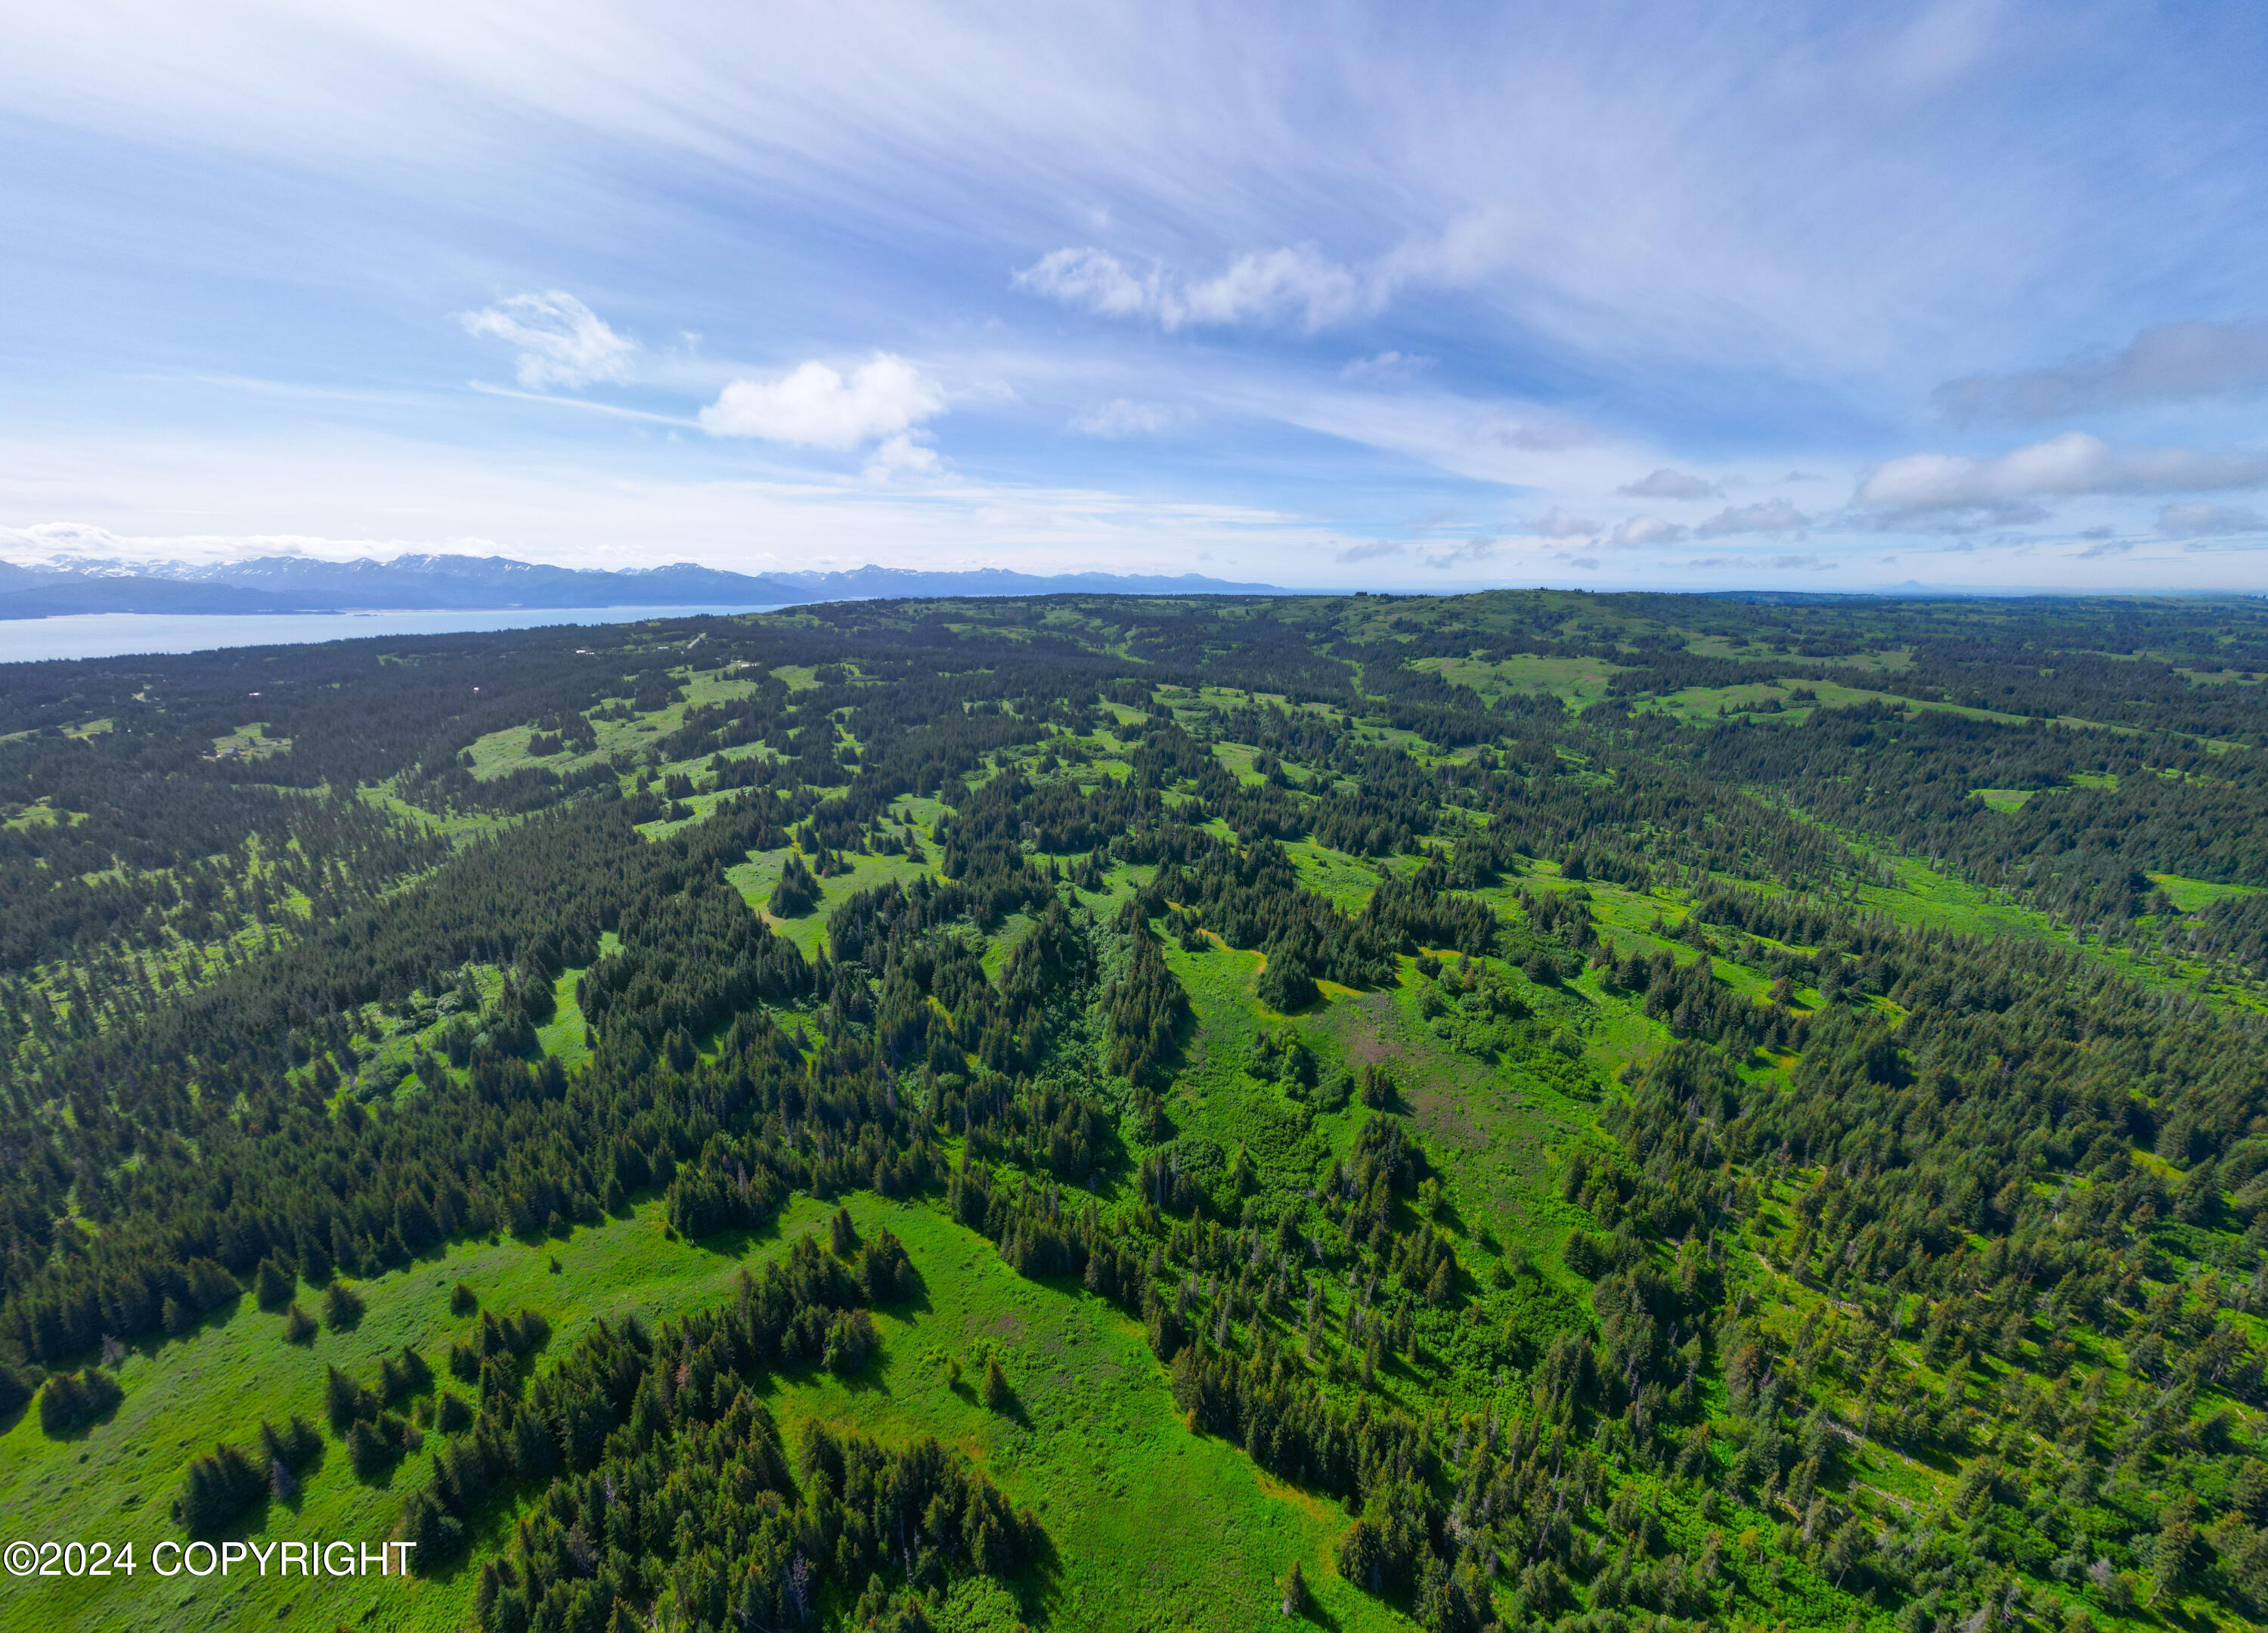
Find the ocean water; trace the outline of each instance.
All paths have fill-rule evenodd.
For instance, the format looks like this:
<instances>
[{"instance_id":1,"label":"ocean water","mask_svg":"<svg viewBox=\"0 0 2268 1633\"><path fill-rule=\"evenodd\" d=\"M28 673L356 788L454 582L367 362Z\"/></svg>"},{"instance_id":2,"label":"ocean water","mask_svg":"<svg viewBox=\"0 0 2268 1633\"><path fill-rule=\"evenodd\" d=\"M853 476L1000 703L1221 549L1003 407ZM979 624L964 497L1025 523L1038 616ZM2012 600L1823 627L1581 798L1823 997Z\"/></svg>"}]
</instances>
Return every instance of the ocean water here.
<instances>
[{"instance_id":1,"label":"ocean water","mask_svg":"<svg viewBox=\"0 0 2268 1633\"><path fill-rule=\"evenodd\" d=\"M145 653L181 653L233 647L310 644L384 636L435 634L627 622L698 615L721 615L775 610L772 607L688 606L350 612L330 614L197 615L103 614L0 621L0 663L114 657Z\"/></svg>"}]
</instances>

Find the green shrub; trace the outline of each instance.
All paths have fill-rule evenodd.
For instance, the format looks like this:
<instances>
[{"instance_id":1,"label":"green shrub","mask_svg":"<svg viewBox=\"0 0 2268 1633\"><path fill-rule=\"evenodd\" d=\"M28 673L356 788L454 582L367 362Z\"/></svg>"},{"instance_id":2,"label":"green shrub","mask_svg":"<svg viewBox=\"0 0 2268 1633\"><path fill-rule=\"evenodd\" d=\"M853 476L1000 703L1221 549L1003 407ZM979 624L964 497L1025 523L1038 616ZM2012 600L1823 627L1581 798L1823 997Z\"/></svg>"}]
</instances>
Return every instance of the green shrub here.
<instances>
[{"instance_id":1,"label":"green shrub","mask_svg":"<svg viewBox=\"0 0 2268 1633\"><path fill-rule=\"evenodd\" d=\"M1365 1067L1360 1082L1359 1096L1364 1106L1375 1109L1389 1109L1396 1104L1398 1098L1398 1085L1391 1068L1381 1062L1373 1062Z\"/></svg>"},{"instance_id":2,"label":"green shrub","mask_svg":"<svg viewBox=\"0 0 2268 1633\"><path fill-rule=\"evenodd\" d=\"M1289 1013L1314 1002L1319 991L1307 966L1295 954L1279 949L1262 972L1255 988L1262 1001L1274 1010Z\"/></svg>"},{"instance_id":3,"label":"green shrub","mask_svg":"<svg viewBox=\"0 0 2268 1633\"><path fill-rule=\"evenodd\" d=\"M0 1423L4 1423L29 1403L38 1385L37 1375L26 1370L0 1363Z\"/></svg>"},{"instance_id":4,"label":"green shrub","mask_svg":"<svg viewBox=\"0 0 2268 1633\"><path fill-rule=\"evenodd\" d=\"M1606 1252L1594 1237L1579 1228L1571 1232L1562 1249L1563 1262L1571 1272L1589 1280L1595 1280L1609 1268Z\"/></svg>"},{"instance_id":5,"label":"green shrub","mask_svg":"<svg viewBox=\"0 0 2268 1633\"><path fill-rule=\"evenodd\" d=\"M767 903L768 910L777 917L796 917L808 913L821 901L821 891L819 883L798 853L791 852L787 857L782 874Z\"/></svg>"},{"instance_id":6,"label":"green shrub","mask_svg":"<svg viewBox=\"0 0 2268 1633\"><path fill-rule=\"evenodd\" d=\"M224 1306L239 1296L240 1290L234 1279L223 1267L210 1258L196 1258L189 1261L186 1267L188 1302L198 1312L211 1311Z\"/></svg>"},{"instance_id":7,"label":"green shrub","mask_svg":"<svg viewBox=\"0 0 2268 1633\"><path fill-rule=\"evenodd\" d=\"M243 1451L231 1444L221 1443L213 1453L193 1462L173 1506L173 1518L193 1536L209 1536L235 1521L244 1512L268 1494L269 1481L263 1472Z\"/></svg>"},{"instance_id":8,"label":"green shrub","mask_svg":"<svg viewBox=\"0 0 2268 1633\"><path fill-rule=\"evenodd\" d=\"M261 1310L272 1312L279 1311L291 1302L296 1278L272 1257L262 1261L255 1272L254 1288L256 1304Z\"/></svg>"},{"instance_id":9,"label":"green shrub","mask_svg":"<svg viewBox=\"0 0 2268 1633\"><path fill-rule=\"evenodd\" d=\"M322 1439L319 1431L299 1415L294 1414L280 1430L263 1421L259 1430L263 1454L270 1463L279 1463L294 1475L304 1472L321 1456Z\"/></svg>"},{"instance_id":10,"label":"green shrub","mask_svg":"<svg viewBox=\"0 0 2268 1633\"><path fill-rule=\"evenodd\" d=\"M56 1373L48 1379L40 1400L41 1428L51 1438L62 1438L106 1418L123 1399L123 1390L108 1372L92 1367L80 1373Z\"/></svg>"},{"instance_id":11,"label":"green shrub","mask_svg":"<svg viewBox=\"0 0 2268 1633\"><path fill-rule=\"evenodd\" d=\"M348 1331L357 1325L366 1312L366 1305L358 1293L346 1282L335 1280L325 1293L323 1323L334 1331Z\"/></svg>"}]
</instances>

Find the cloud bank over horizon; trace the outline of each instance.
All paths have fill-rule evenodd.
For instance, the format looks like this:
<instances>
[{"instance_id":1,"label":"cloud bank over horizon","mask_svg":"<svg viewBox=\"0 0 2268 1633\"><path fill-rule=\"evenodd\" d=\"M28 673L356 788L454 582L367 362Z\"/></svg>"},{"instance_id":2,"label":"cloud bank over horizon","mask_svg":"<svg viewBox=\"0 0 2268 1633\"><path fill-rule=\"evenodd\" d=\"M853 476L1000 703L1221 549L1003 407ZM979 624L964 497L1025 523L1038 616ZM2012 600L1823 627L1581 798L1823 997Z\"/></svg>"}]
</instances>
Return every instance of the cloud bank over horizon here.
<instances>
[{"instance_id":1,"label":"cloud bank over horizon","mask_svg":"<svg viewBox=\"0 0 2268 1633\"><path fill-rule=\"evenodd\" d=\"M468 552L577 565L889 566L1208 574L1274 583L1445 591L1498 585L2268 590L2268 298L2253 273L2268 246L2268 22L2256 8L2207 4L2175 27L2109 0L1931 0L1854 11L1818 3L1715 18L1658 1L1612 17L1523 4L1493 12L1167 8L780 8L761 15L591 0L549 21L493 0L293 13L237 0L186 13L143 0L97 0L25 18L0 73L10 131L11 300L0 313L0 560Z\"/></svg>"}]
</instances>

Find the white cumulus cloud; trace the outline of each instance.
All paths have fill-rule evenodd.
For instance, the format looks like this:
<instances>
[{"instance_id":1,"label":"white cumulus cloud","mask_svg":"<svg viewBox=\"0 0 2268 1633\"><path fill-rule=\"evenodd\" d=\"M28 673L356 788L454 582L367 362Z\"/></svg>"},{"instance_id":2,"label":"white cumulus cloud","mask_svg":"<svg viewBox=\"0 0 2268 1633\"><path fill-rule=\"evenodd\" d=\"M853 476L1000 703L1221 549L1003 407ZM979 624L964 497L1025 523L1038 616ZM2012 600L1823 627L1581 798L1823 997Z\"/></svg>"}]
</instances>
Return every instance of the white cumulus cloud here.
<instances>
[{"instance_id":1,"label":"white cumulus cloud","mask_svg":"<svg viewBox=\"0 0 2268 1633\"><path fill-rule=\"evenodd\" d=\"M2159 533L2176 538L2203 538L2268 532L2268 518L2247 509L2203 502L2183 502L2167 505L2160 511L2156 522Z\"/></svg>"},{"instance_id":2,"label":"white cumulus cloud","mask_svg":"<svg viewBox=\"0 0 2268 1633\"><path fill-rule=\"evenodd\" d=\"M1649 516L1639 516L1622 519L1603 533L1601 542L1615 548L1637 548L1679 542L1689 536L1690 530L1683 526Z\"/></svg>"},{"instance_id":3,"label":"white cumulus cloud","mask_svg":"<svg viewBox=\"0 0 2268 1633\"><path fill-rule=\"evenodd\" d=\"M1577 516L1563 507L1555 506L1535 520L1532 532L1543 538L1561 539L1592 536L1601 532L1601 525L1594 521Z\"/></svg>"},{"instance_id":4,"label":"white cumulus cloud","mask_svg":"<svg viewBox=\"0 0 2268 1633\"><path fill-rule=\"evenodd\" d=\"M886 438L870 454L863 473L867 481L873 482L935 477L944 474L946 467L936 450L903 433Z\"/></svg>"},{"instance_id":5,"label":"white cumulus cloud","mask_svg":"<svg viewBox=\"0 0 2268 1633\"><path fill-rule=\"evenodd\" d=\"M533 390L555 386L572 387L625 376L637 343L616 333L574 295L557 290L514 295L480 311L458 314L461 323L470 335L501 340L517 349L516 374L522 386Z\"/></svg>"},{"instance_id":6,"label":"white cumulus cloud","mask_svg":"<svg viewBox=\"0 0 2268 1633\"><path fill-rule=\"evenodd\" d=\"M1774 499L1742 506L1729 506L1717 515L1697 525L1692 532L1697 538L1713 538L1748 533L1786 533L1808 526L1814 519L1784 499Z\"/></svg>"},{"instance_id":7,"label":"white cumulus cloud","mask_svg":"<svg viewBox=\"0 0 2268 1633\"><path fill-rule=\"evenodd\" d=\"M2268 391L2268 321L2233 323L2198 322L2163 324L2143 330L2125 347L2110 354L2082 357L2067 364L1999 375L1976 375L1952 381L1939 388L1936 401L1949 417L1961 420L1991 417L2035 421L2091 410Z\"/></svg>"},{"instance_id":8,"label":"white cumulus cloud","mask_svg":"<svg viewBox=\"0 0 2268 1633\"><path fill-rule=\"evenodd\" d=\"M777 379L733 380L699 416L701 427L714 436L751 438L789 445L844 451L883 438L897 438L946 410L946 393L909 362L893 354L879 353L847 374L821 361L808 361Z\"/></svg>"},{"instance_id":9,"label":"white cumulus cloud","mask_svg":"<svg viewBox=\"0 0 2268 1633\"><path fill-rule=\"evenodd\" d=\"M1622 496L1665 499L1703 499L1721 497L1719 485L1691 474L1665 467L1658 469L1643 478L1624 485L1616 490Z\"/></svg>"},{"instance_id":10,"label":"white cumulus cloud","mask_svg":"<svg viewBox=\"0 0 2268 1633\"><path fill-rule=\"evenodd\" d=\"M2007 509L2044 497L2081 495L2195 491L2246 488L2268 483L2268 453L2167 448L2117 448L2086 433L2068 432L1990 460L1938 454L1914 454L1888 461L1869 474L1859 489L1856 503L1867 508L1900 514Z\"/></svg>"}]
</instances>

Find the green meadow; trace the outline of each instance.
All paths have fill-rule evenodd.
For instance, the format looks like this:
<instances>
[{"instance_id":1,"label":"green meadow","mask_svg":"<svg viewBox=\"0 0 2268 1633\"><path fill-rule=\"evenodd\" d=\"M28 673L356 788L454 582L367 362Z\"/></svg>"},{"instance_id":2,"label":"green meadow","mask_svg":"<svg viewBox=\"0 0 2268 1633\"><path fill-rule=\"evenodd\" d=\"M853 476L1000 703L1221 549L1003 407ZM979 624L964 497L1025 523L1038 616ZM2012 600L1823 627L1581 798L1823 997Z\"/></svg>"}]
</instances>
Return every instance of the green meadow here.
<instances>
[{"instance_id":1,"label":"green meadow","mask_svg":"<svg viewBox=\"0 0 2268 1633\"><path fill-rule=\"evenodd\" d=\"M1297 1559L1333 1618L1351 1629L1407 1624L1329 1575L1329 1552L1348 1518L1337 1506L1269 1480L1233 1446L1187 1431L1138 1323L1075 1286L1030 1283L1003 1266L989 1244L925 1205L860 1195L847 1203L863 1232L885 1226L904 1239L922 1282L917 1297L880 1315L883 1354L869 1372L845 1380L823 1373L774 1379L768 1394L789 1444L806 1418L862 1431L892 1445L932 1436L965 1451L1005 1492L1039 1512L1054 1549L1047 1566L1017 1585L1024 1614L1063 1628L1235 1629L1271 1613L1277 1578ZM116 1372L126 1398L114 1416L77 1437L51 1441L26 1413L0 1438L0 1513L39 1517L39 1536L135 1545L133 1576L0 1585L0 1627L60 1629L219 1629L319 1621L377 1630L455 1629L469 1617L473 1572L461 1569L403 1580L160 1577L147 1564L155 1543L181 1537L166 1512L188 1461L220 1440L256 1445L259 1424L298 1413L320 1424L327 1365L367 1379L406 1343L438 1360L472 1322L450 1316L450 1291L462 1280L497 1313L537 1309L553 1328L545 1355L564 1354L593 1320L634 1314L651 1324L725 1298L736 1275L824 1224L830 1209L802 1197L756 1239L670 1240L652 1203L561 1240L461 1245L409 1269L358 1284L369 1310L354 1329L286 1343L281 1320L243 1302L188 1338L129 1356ZM374 1543L389 1536L439 1437L379 1480L358 1480L335 1444L291 1506L271 1501L227 1537L260 1541L341 1539ZM998 1355L1017 1393L1013 1409L996 1414L976 1401L972 1381ZM511 1529L510 1504L490 1514L482 1536L499 1541ZM465 1393L437 1364L438 1387Z\"/></svg>"}]
</instances>

